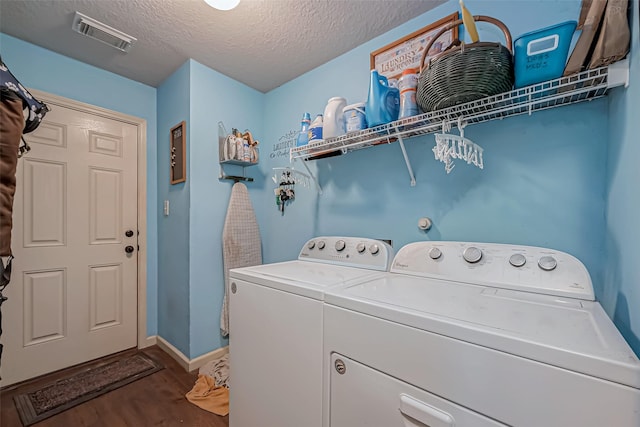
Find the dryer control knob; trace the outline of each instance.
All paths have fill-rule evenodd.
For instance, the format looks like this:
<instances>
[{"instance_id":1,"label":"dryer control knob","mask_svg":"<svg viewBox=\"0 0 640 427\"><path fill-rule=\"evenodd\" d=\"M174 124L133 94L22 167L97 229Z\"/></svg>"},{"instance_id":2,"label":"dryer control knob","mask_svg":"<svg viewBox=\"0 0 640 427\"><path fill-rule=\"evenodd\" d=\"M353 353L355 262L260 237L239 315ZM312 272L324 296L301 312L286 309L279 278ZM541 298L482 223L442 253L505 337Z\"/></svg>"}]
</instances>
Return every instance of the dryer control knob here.
<instances>
[{"instance_id":1,"label":"dryer control knob","mask_svg":"<svg viewBox=\"0 0 640 427\"><path fill-rule=\"evenodd\" d=\"M472 264L480 261L482 257L482 252L479 248L472 246L465 248L463 252L463 257L467 262Z\"/></svg>"},{"instance_id":2,"label":"dryer control knob","mask_svg":"<svg viewBox=\"0 0 640 427\"><path fill-rule=\"evenodd\" d=\"M546 271L550 271L554 270L557 266L557 262L555 258L551 256L544 256L539 259L538 264L538 265L542 270Z\"/></svg>"},{"instance_id":3,"label":"dryer control knob","mask_svg":"<svg viewBox=\"0 0 640 427\"><path fill-rule=\"evenodd\" d=\"M379 247L377 244L372 244L369 248L370 253L374 255L378 253L379 253L380 248Z\"/></svg>"},{"instance_id":4,"label":"dryer control knob","mask_svg":"<svg viewBox=\"0 0 640 427\"><path fill-rule=\"evenodd\" d=\"M319 241L317 245L318 249L322 250L323 249L324 249L326 244L325 243L325 242L321 240L322 241Z\"/></svg>"},{"instance_id":5,"label":"dryer control knob","mask_svg":"<svg viewBox=\"0 0 640 427\"><path fill-rule=\"evenodd\" d=\"M338 240L335 244L335 249L339 252L345 249L346 245L344 240Z\"/></svg>"},{"instance_id":6,"label":"dryer control knob","mask_svg":"<svg viewBox=\"0 0 640 427\"><path fill-rule=\"evenodd\" d=\"M313 241L309 241L307 245L307 248L310 250L314 249L315 245L315 242Z\"/></svg>"},{"instance_id":7,"label":"dryer control knob","mask_svg":"<svg viewBox=\"0 0 640 427\"><path fill-rule=\"evenodd\" d=\"M366 246L365 244L361 242L362 243L358 243L356 247L358 253L362 253L366 250Z\"/></svg>"},{"instance_id":8,"label":"dryer control knob","mask_svg":"<svg viewBox=\"0 0 640 427\"><path fill-rule=\"evenodd\" d=\"M525 265L526 264L526 260L525 256L519 253L518 253L511 255L511 256L509 260L510 264L515 267L521 267Z\"/></svg>"},{"instance_id":9,"label":"dryer control knob","mask_svg":"<svg viewBox=\"0 0 640 427\"><path fill-rule=\"evenodd\" d=\"M435 260L439 259L442 255L442 253L440 249L436 247L432 247L429 251L428 254L431 259Z\"/></svg>"}]
</instances>

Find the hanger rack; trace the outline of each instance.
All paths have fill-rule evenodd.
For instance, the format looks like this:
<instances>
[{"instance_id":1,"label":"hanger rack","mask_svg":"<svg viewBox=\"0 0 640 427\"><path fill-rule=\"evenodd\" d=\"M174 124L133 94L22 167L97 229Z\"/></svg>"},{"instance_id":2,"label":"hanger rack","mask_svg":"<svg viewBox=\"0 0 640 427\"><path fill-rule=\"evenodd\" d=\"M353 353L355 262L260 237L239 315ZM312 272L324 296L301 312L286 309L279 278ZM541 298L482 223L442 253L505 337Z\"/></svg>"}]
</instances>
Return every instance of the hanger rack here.
<instances>
[{"instance_id":1,"label":"hanger rack","mask_svg":"<svg viewBox=\"0 0 640 427\"><path fill-rule=\"evenodd\" d=\"M308 188L311 180L314 184L319 193L322 194L322 189L314 176L309 172L309 174L299 171L291 167L273 167L274 174L272 177L273 182L278 186L281 182L281 176L288 172L293 180L293 184L298 184Z\"/></svg>"}]
</instances>

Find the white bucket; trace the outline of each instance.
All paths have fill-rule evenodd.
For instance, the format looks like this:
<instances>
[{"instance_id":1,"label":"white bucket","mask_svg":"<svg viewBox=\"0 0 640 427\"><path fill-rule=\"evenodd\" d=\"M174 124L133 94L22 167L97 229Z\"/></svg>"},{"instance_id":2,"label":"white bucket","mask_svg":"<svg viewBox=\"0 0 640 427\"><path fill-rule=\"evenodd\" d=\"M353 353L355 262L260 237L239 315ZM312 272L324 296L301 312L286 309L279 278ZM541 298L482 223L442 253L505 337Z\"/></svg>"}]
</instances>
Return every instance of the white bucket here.
<instances>
[{"instance_id":1,"label":"white bucket","mask_svg":"<svg viewBox=\"0 0 640 427\"><path fill-rule=\"evenodd\" d=\"M344 120L347 133L352 132L359 131L367 128L366 116L365 111L365 102L348 105L343 108Z\"/></svg>"}]
</instances>

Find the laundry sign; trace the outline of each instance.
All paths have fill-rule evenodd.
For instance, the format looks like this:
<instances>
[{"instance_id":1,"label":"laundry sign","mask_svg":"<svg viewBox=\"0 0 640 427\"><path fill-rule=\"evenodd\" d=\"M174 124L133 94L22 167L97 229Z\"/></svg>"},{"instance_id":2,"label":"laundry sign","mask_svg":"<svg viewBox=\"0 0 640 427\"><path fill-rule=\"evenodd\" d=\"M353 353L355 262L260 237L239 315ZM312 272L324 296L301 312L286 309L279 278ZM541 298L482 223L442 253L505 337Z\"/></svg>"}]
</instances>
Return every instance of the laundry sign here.
<instances>
[{"instance_id":1,"label":"laundry sign","mask_svg":"<svg viewBox=\"0 0 640 427\"><path fill-rule=\"evenodd\" d=\"M296 142L298 131L294 130L291 130L278 138L278 142L274 143L272 147L272 151L270 154L270 158L273 159L284 157L288 158L289 156L290 149L296 147Z\"/></svg>"},{"instance_id":2,"label":"laundry sign","mask_svg":"<svg viewBox=\"0 0 640 427\"><path fill-rule=\"evenodd\" d=\"M421 67L421 60L423 51L430 43L434 36L446 25L457 20L459 16L458 11L431 24L375 51L370 54L370 65L372 70L377 70L380 75L387 77L390 81L398 80L405 69L414 69L419 70ZM426 57L429 58L446 49L458 36L458 28L455 27L450 30L445 32L432 46Z\"/></svg>"}]
</instances>

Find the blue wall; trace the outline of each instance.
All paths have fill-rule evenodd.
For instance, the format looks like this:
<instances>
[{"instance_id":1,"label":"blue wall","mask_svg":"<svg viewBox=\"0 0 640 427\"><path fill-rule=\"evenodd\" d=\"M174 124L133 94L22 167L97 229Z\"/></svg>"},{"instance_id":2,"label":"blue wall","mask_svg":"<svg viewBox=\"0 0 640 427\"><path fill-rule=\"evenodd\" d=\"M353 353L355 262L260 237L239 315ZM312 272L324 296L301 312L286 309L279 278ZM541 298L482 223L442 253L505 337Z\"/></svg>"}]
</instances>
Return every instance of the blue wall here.
<instances>
[{"instance_id":1,"label":"blue wall","mask_svg":"<svg viewBox=\"0 0 640 427\"><path fill-rule=\"evenodd\" d=\"M218 155L218 122L222 121L228 132L234 127L242 131L249 129L256 140L262 141L263 129L263 94L204 66L195 61L190 61L190 91L191 105L189 170L191 191L190 206L190 260L189 269L190 291L190 359L227 344L227 339L223 339L220 333L220 315L224 290L221 236L233 181L219 180ZM246 183L253 198L264 186L264 178L257 167L248 167L245 174L254 178L254 182ZM225 166L225 173L236 175L242 174L242 167ZM263 208L253 201L255 210Z\"/></svg>"},{"instance_id":2,"label":"blue wall","mask_svg":"<svg viewBox=\"0 0 640 427\"><path fill-rule=\"evenodd\" d=\"M190 97L190 62L185 62L178 70L162 83L158 89L158 134L160 138L158 142L158 197L156 209L158 221L158 252L160 262L158 266L158 335L170 342L185 355L189 355L189 325L190 315L189 296L190 292L189 259L189 234L190 190L191 180L189 175L191 142ZM170 185L170 129L182 121L186 121L187 165L187 182ZM164 216L163 210L164 199L170 202L170 216Z\"/></svg>"},{"instance_id":3,"label":"blue wall","mask_svg":"<svg viewBox=\"0 0 640 427\"><path fill-rule=\"evenodd\" d=\"M604 241L604 208L607 123L607 100L600 101L467 127L464 135L485 148L485 170L459 163L449 176L433 156L434 135L407 140L407 151L417 178L417 187L410 187L408 175L398 143L311 162L325 194L318 195L312 190L299 189L296 194L301 196L287 210L284 217L277 213L270 192L264 193L264 204L270 208L265 216L268 232L264 239L266 262L295 257L304 240L318 234L359 235L391 239L396 247L418 240L475 240L544 246L566 251L580 258L588 267L596 284L601 285ZM265 134L268 141L276 142L289 131L297 129L302 112L321 113L330 96L344 95L350 103L366 99L370 52L457 10L458 2L450 2L383 35L267 94L265 113ZM514 39L522 33L568 19L577 19L580 1L470 2L466 3L472 12L497 17L510 28ZM481 39L500 40L501 32L488 23L480 26ZM431 217L435 225L426 235L417 229L417 220L423 216ZM287 164L288 158L263 156L265 168ZM299 163L294 167L304 170Z\"/></svg>"},{"instance_id":4,"label":"blue wall","mask_svg":"<svg viewBox=\"0 0 640 427\"><path fill-rule=\"evenodd\" d=\"M296 199L281 215L273 197L272 167L289 166L288 149L296 135L302 112L321 113L330 96L345 96L349 103L363 101L368 91L369 53L459 9L457 1L451 1L345 54L268 93L263 95L190 59L157 89L157 123L156 118L156 90L1 34L3 58L28 86L147 119L148 123L149 212L148 319L150 336L157 332L191 359L227 343L219 334L219 317L223 288L221 235L232 182L217 180L217 122L222 121L227 127L249 128L260 143L261 163L245 171L256 180L248 185L262 234L264 262L271 262L295 258L304 240L319 234L358 235L392 239L396 248L417 240L474 240L545 246L569 252L583 261L592 275L598 298L636 352L640 352L640 273L637 269L640 205L634 185L640 178L633 161L640 157L637 143L639 91L638 20L634 8L634 40L630 88L614 90L610 98L467 127L464 135L485 148L485 170L459 163L449 176L433 157L434 135L407 140L407 150L417 178L417 186L411 188L399 145L391 144L308 163L325 191L321 195L313 188L296 187ZM578 18L580 0L527 0L514 2L467 0L471 12L495 17L506 23L514 36L565 20ZM188 175L186 184L169 185L169 128L183 120L187 121ZM501 33L487 23L479 26L482 39L501 40ZM426 234L417 229L417 220L424 215L432 218L435 226ZM162 201L171 200L171 216L162 216ZM35 58L46 66L32 67ZM305 172L300 161L292 166ZM243 173L230 167L227 174ZM152 234L157 226L159 240Z\"/></svg>"},{"instance_id":5,"label":"blue wall","mask_svg":"<svg viewBox=\"0 0 640 427\"><path fill-rule=\"evenodd\" d=\"M638 120L640 109L640 35L638 19L638 1L633 4L633 13L632 48L630 62L630 86L626 89L615 89L611 95L609 108L610 128L608 139L606 237L606 268L603 293L601 299L602 304L628 342L637 354L640 354L640 270L637 263L640 258L640 228L639 224L640 212L640 198L638 194L638 185L640 181L640 169L637 164L640 154L640 145L637 140L640 133L640 124Z\"/></svg>"},{"instance_id":6,"label":"blue wall","mask_svg":"<svg viewBox=\"0 0 640 427\"><path fill-rule=\"evenodd\" d=\"M266 262L294 258L303 241L315 235L330 234L360 235L392 239L396 247L418 240L476 240L545 246L569 252L583 261L591 273L597 297L636 353L640 354L640 271L636 266L640 253L640 228L637 224L640 208L637 187L640 176L635 160L640 158L638 111L640 102L638 2L634 0L630 84L628 89L614 89L609 98L520 117L468 127L464 135L485 148L485 169L481 171L460 163L449 176L429 151L435 140L429 136L409 140L407 150L417 176L417 187L411 188L399 147L393 144L308 163L320 180L324 193L300 189L284 217L275 210L270 192L263 193L264 205L272 207L260 213L268 231L264 240ZM291 140L303 112L321 113L330 96L345 96L350 104L366 99L369 52L456 10L458 2L450 2L266 94L265 136L272 143L270 156L264 156L263 170L289 164L276 143ZM578 19L580 1L466 1L472 12L496 17L506 23L515 39L520 34L565 20ZM422 215L434 219L434 228L424 235L415 226ZM500 35L484 23L480 28L481 38ZM298 162L294 167L305 170Z\"/></svg>"},{"instance_id":7,"label":"blue wall","mask_svg":"<svg viewBox=\"0 0 640 427\"><path fill-rule=\"evenodd\" d=\"M147 121L147 276L147 335L152 336L157 334L157 289L158 243L156 234L157 224L156 206L157 202L156 101L156 89L58 54L4 34L0 33L0 52L5 63L25 86L141 118Z\"/></svg>"}]
</instances>

